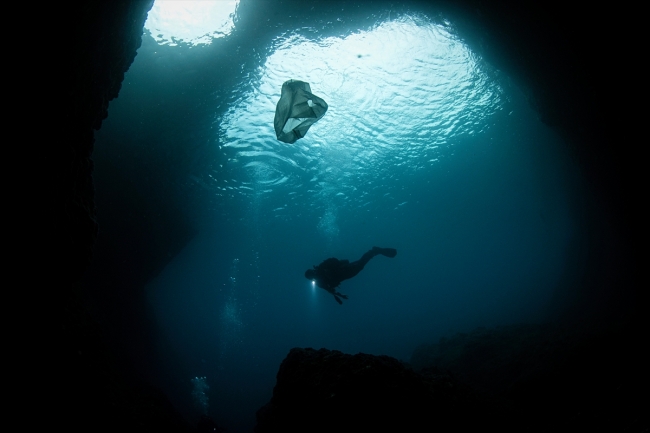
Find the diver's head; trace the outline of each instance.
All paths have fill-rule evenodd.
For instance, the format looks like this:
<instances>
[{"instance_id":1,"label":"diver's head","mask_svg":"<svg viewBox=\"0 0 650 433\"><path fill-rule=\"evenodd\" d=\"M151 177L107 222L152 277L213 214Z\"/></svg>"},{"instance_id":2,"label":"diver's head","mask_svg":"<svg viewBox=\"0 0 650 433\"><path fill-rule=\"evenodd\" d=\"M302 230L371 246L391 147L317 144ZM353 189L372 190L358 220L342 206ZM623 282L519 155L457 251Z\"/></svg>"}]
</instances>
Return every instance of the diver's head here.
<instances>
[{"instance_id":1,"label":"diver's head","mask_svg":"<svg viewBox=\"0 0 650 433\"><path fill-rule=\"evenodd\" d=\"M316 273L314 269L308 269L305 273L305 277L308 279L313 280L316 278Z\"/></svg>"}]
</instances>

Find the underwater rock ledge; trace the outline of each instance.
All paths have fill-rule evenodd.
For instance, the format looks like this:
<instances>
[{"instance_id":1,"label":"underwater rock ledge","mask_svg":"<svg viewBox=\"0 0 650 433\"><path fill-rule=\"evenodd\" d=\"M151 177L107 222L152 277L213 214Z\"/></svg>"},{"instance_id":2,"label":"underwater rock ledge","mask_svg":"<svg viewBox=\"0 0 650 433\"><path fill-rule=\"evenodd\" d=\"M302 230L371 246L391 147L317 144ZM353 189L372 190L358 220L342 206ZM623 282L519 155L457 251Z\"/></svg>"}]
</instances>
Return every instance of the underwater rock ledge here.
<instances>
[{"instance_id":1,"label":"underwater rock ledge","mask_svg":"<svg viewBox=\"0 0 650 433\"><path fill-rule=\"evenodd\" d=\"M259 433L272 432L381 431L465 431L492 426L504 431L511 431L505 413L506 409L480 397L469 388L457 382L451 376L432 369L421 375L393 357L364 354L349 355L335 350L304 348L293 348L279 367L276 384L271 400L257 412L257 423L255 431Z\"/></svg>"},{"instance_id":2,"label":"underwater rock ledge","mask_svg":"<svg viewBox=\"0 0 650 433\"><path fill-rule=\"evenodd\" d=\"M647 402L639 397L648 386L648 376L642 367L649 364L648 356L638 343L639 324L633 321L623 321L602 327L578 323L517 324L487 328L480 327L472 331L440 339L437 344L422 345L415 349L410 361L416 371L433 369L452 373L454 378L479 393L483 398L496 401L509 408L511 420L526 431L550 432L562 431L647 432Z\"/></svg>"},{"instance_id":3,"label":"underwater rock ledge","mask_svg":"<svg viewBox=\"0 0 650 433\"><path fill-rule=\"evenodd\" d=\"M271 400L257 412L256 432L397 431L462 432L466 431L537 432L612 431L647 432L647 399L641 397L648 384L648 375L643 373L648 357L638 339L638 322L625 321L599 328L577 324L521 324L477 329L416 348L408 365L392 357L363 354L350 355L335 350L304 348L293 348L280 366Z\"/></svg>"}]
</instances>

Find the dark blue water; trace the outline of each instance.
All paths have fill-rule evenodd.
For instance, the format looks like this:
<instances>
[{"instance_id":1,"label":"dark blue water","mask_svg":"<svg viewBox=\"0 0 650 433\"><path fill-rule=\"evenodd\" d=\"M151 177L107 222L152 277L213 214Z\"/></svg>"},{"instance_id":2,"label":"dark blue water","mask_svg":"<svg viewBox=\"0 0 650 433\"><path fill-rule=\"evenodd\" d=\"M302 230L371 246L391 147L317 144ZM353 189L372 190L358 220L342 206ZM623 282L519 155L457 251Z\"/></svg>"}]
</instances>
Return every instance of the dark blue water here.
<instances>
[{"instance_id":1,"label":"dark blue water","mask_svg":"<svg viewBox=\"0 0 650 433\"><path fill-rule=\"evenodd\" d=\"M125 139L140 157L123 163L164 174L166 187L174 184L175 197L199 233L147 286L147 298L160 332L158 357L150 377L190 420L205 412L232 431L251 430L255 411L270 399L278 366L292 347L323 347L353 353L387 354L407 362L416 345L480 326L543 322L548 316L554 292L571 283L577 258L568 256L581 242L580 175L565 153L561 139L541 123L522 92L510 79L463 45L453 32L453 23L435 23L424 14L390 15L370 10L355 30L327 35L286 27L269 40L248 40L246 27L207 46L159 46L148 33L97 138L95 158L119 157L119 147L107 144ZM303 139L290 146L274 139L273 115L283 81L294 78L309 82L314 93L329 102L329 111ZM375 257L358 276L341 284L340 291L350 297L342 306L303 277L305 270L329 257L355 260L374 245L398 249L396 258Z\"/></svg>"}]
</instances>

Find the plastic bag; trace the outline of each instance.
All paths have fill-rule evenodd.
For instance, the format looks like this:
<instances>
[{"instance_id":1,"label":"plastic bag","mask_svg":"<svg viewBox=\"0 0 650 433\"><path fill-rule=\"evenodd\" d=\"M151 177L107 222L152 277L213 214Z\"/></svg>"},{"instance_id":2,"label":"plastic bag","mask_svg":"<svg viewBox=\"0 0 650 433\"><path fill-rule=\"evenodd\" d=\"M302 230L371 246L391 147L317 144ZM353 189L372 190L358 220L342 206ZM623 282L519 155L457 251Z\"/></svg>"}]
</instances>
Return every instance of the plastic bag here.
<instances>
[{"instance_id":1,"label":"plastic bag","mask_svg":"<svg viewBox=\"0 0 650 433\"><path fill-rule=\"evenodd\" d=\"M299 139L304 137L310 127L322 117L328 109L327 103L322 99L312 94L309 83L297 80L289 80L282 84L281 97L277 104L274 122L274 126L277 138L279 140L286 143L294 143Z\"/></svg>"}]
</instances>

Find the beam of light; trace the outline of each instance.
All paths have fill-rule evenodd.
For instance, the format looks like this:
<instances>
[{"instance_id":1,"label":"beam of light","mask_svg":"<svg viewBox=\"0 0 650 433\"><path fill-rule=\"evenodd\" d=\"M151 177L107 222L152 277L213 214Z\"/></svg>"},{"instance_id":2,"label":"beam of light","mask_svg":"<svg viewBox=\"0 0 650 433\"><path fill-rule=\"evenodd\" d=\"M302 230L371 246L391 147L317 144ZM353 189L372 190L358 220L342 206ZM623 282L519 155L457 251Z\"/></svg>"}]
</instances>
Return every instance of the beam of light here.
<instances>
[{"instance_id":1,"label":"beam of light","mask_svg":"<svg viewBox=\"0 0 650 433\"><path fill-rule=\"evenodd\" d=\"M145 28L150 31L152 36L159 44L175 46L179 43L185 43L193 45L210 44L214 39L229 35L234 27L233 19L239 0L203 0L199 1L181 0L157 0L148 15Z\"/></svg>"}]
</instances>

